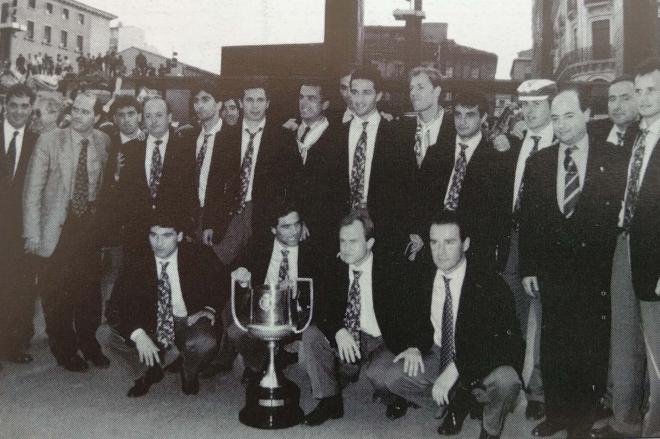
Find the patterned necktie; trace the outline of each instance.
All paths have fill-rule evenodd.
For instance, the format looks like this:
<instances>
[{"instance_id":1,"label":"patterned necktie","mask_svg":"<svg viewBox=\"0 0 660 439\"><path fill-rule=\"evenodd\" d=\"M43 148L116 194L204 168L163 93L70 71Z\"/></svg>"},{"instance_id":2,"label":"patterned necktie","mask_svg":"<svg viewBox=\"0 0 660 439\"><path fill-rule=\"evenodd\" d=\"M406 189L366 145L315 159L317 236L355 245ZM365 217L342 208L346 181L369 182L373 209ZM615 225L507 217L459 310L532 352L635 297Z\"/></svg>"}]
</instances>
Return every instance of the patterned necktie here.
<instances>
[{"instance_id":1,"label":"patterned necktie","mask_svg":"<svg viewBox=\"0 0 660 439\"><path fill-rule=\"evenodd\" d=\"M288 258L289 250L287 249L282 249L281 252L282 256L282 260L280 264L278 275L278 285L284 281L288 277L289 271L289 262Z\"/></svg>"},{"instance_id":2,"label":"patterned necktie","mask_svg":"<svg viewBox=\"0 0 660 439\"><path fill-rule=\"evenodd\" d=\"M457 143L460 148L459 156L455 163L454 172L448 196L445 205L445 209L452 211L454 211L458 208L460 192L466 172L467 166L467 158L465 152L469 145L462 143Z\"/></svg>"},{"instance_id":3,"label":"patterned necktie","mask_svg":"<svg viewBox=\"0 0 660 439\"><path fill-rule=\"evenodd\" d=\"M566 149L565 152L564 166L565 172L564 199L564 215L566 218L570 218L576 210L580 192L580 181L577 166L571 154L578 146L573 146Z\"/></svg>"},{"instance_id":4,"label":"patterned necktie","mask_svg":"<svg viewBox=\"0 0 660 439\"><path fill-rule=\"evenodd\" d=\"M353 337L359 347L360 319L360 292L359 279L362 273L361 271L353 270L354 278L349 289L347 304L343 320L343 325Z\"/></svg>"},{"instance_id":5,"label":"patterned necktie","mask_svg":"<svg viewBox=\"0 0 660 439\"><path fill-rule=\"evenodd\" d=\"M246 127L245 132L250 136L245 155L242 164L240 176L240 198L239 213L243 212L246 204L246 199L248 191L252 169L252 165L254 152L254 140L257 134L263 130L260 127L256 132L252 133Z\"/></svg>"},{"instance_id":6,"label":"patterned necktie","mask_svg":"<svg viewBox=\"0 0 660 439\"><path fill-rule=\"evenodd\" d=\"M89 181L87 165L87 162L89 139L82 139L80 145L81 146L77 164L71 208L74 215L80 217L87 212L89 201Z\"/></svg>"},{"instance_id":7,"label":"patterned necktie","mask_svg":"<svg viewBox=\"0 0 660 439\"><path fill-rule=\"evenodd\" d=\"M157 325L157 340L165 349L174 343L174 321L170 281L167 273L167 269L169 262L161 262L161 274L158 283Z\"/></svg>"},{"instance_id":8,"label":"patterned necktie","mask_svg":"<svg viewBox=\"0 0 660 439\"><path fill-rule=\"evenodd\" d=\"M524 182L522 179L517 193L516 201L514 207L514 215L515 221L517 224L517 214L519 213L522 194L523 192ZM533 141L533 145L530 151L529 155L525 161L525 165L529 158L537 152L539 147L539 143L542 137L539 136L529 136Z\"/></svg>"},{"instance_id":9,"label":"patterned necktie","mask_svg":"<svg viewBox=\"0 0 660 439\"><path fill-rule=\"evenodd\" d=\"M624 146L625 134L627 133L624 133L626 132L616 131L618 142L617 141L617 146Z\"/></svg>"},{"instance_id":10,"label":"patterned necktie","mask_svg":"<svg viewBox=\"0 0 660 439\"><path fill-rule=\"evenodd\" d=\"M443 277L445 288L445 299L443 308L440 359L440 372L444 371L445 368L455 360L456 355L454 329L453 302L450 286L450 279L444 276Z\"/></svg>"},{"instance_id":11,"label":"patterned necktie","mask_svg":"<svg viewBox=\"0 0 660 439\"><path fill-rule=\"evenodd\" d=\"M199 182L200 175L206 152L208 140L212 134L204 134L204 139L196 158L196 166L195 170L196 174L196 181Z\"/></svg>"},{"instance_id":12,"label":"patterned necktie","mask_svg":"<svg viewBox=\"0 0 660 439\"><path fill-rule=\"evenodd\" d=\"M13 136L9 144L7 152L7 157L8 167L10 179L13 179L15 169L16 165L16 154L17 152L16 143L18 135L20 134L19 131L14 131Z\"/></svg>"},{"instance_id":13,"label":"patterned necktie","mask_svg":"<svg viewBox=\"0 0 660 439\"><path fill-rule=\"evenodd\" d=\"M156 140L154 148L152 154L152 159L150 173L149 184L150 194L153 200L157 197L160 181L162 174L162 158L160 150L160 145L164 142L161 140Z\"/></svg>"},{"instance_id":14,"label":"patterned necktie","mask_svg":"<svg viewBox=\"0 0 660 439\"><path fill-rule=\"evenodd\" d=\"M423 130L422 125L420 121L418 121L417 124L415 136L415 143L414 150L418 169L420 168L423 160L423 143L422 134Z\"/></svg>"},{"instance_id":15,"label":"patterned necktie","mask_svg":"<svg viewBox=\"0 0 660 439\"><path fill-rule=\"evenodd\" d=\"M634 150L630 167L629 176L626 189L624 209L623 228L626 233L629 233L631 223L639 193L639 189L640 177L646 145L646 137L649 131L643 128L639 133L635 143Z\"/></svg>"},{"instance_id":16,"label":"patterned necktie","mask_svg":"<svg viewBox=\"0 0 660 439\"><path fill-rule=\"evenodd\" d=\"M361 206L364 195L364 182L366 162L367 136L367 129L368 121L362 122L363 128L362 132L357 142L353 158L353 164L351 172L351 179L350 183L351 189L351 208L356 209Z\"/></svg>"}]
</instances>

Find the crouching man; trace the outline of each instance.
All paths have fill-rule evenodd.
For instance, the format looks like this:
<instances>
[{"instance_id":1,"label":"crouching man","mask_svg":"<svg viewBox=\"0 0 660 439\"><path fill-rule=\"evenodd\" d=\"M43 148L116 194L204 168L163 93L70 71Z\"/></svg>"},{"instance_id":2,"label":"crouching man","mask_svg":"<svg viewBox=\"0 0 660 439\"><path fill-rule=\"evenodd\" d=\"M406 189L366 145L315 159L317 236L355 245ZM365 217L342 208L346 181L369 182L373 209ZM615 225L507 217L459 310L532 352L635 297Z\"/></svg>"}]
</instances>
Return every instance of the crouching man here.
<instances>
[{"instance_id":1,"label":"crouching man","mask_svg":"<svg viewBox=\"0 0 660 439\"><path fill-rule=\"evenodd\" d=\"M215 324L217 304L221 299L214 296L216 281L211 258L199 249L193 249L181 244L183 234L180 227L166 216L161 216L153 222L149 232L150 249L135 253L125 265L113 293L116 298L119 312L119 323L113 331L110 348L121 357L137 379L128 393L128 397L138 397L146 394L152 384L160 382L163 377L163 370L179 370L181 377L182 390L185 395L197 394L199 390L198 372L212 357L216 348Z\"/></svg>"},{"instance_id":2,"label":"crouching man","mask_svg":"<svg viewBox=\"0 0 660 439\"><path fill-rule=\"evenodd\" d=\"M445 417L437 432L443 435L458 434L468 412L483 409L480 438L500 438L506 416L513 407L521 386L519 374L522 365L523 345L511 292L500 277L489 273L480 273L474 264L466 260L465 254L471 243L463 225L455 213L445 212L431 222L430 231L430 246L433 264L420 264L419 273L409 277L411 281L407 293L401 296L401 316L394 324L399 328L390 328L397 337L388 343L389 352L377 360L379 371L373 374L376 381L397 396L388 406L386 414L392 420L404 415L408 406L414 404L434 406L433 401L439 406L438 417ZM389 355L390 362L383 360Z\"/></svg>"}]
</instances>

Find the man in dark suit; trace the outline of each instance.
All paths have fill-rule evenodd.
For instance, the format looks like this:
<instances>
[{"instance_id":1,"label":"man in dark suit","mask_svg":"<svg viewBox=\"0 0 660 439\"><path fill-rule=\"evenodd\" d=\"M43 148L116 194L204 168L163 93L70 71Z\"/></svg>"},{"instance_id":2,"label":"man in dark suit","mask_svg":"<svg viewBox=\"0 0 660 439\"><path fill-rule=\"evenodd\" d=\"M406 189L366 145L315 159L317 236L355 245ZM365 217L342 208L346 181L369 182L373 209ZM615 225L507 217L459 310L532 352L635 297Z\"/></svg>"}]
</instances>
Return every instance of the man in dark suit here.
<instances>
[{"instance_id":1,"label":"man in dark suit","mask_svg":"<svg viewBox=\"0 0 660 439\"><path fill-rule=\"evenodd\" d=\"M37 142L28 167L23 195L23 232L26 250L40 257L41 269L39 279L49 344L58 364L71 371L82 372L89 366L78 354L79 349L86 359L99 368L109 367L109 360L103 354L95 334L101 319L101 302L100 279L101 274L99 197L104 180L109 146L109 137L93 127L101 106L95 95L83 91L77 94L72 107L71 128L54 130L41 136Z\"/></svg>"},{"instance_id":2,"label":"man in dark suit","mask_svg":"<svg viewBox=\"0 0 660 439\"><path fill-rule=\"evenodd\" d=\"M456 96L453 103L453 113L456 135L446 147L430 148L424 161L430 162L422 170L420 177L421 185L426 189L420 194L421 200L416 204L420 212L420 224L428 224L431 218L444 210L456 211L464 218L471 221L470 227L474 243L467 257L476 259L479 265L485 268L485 264L494 265L495 257L495 212L500 203L502 186L498 179L498 163L500 157L486 137L482 135L481 128L487 116L485 98L480 94L464 93Z\"/></svg>"},{"instance_id":3,"label":"man in dark suit","mask_svg":"<svg viewBox=\"0 0 660 439\"><path fill-rule=\"evenodd\" d=\"M522 365L523 346L511 293L505 283L493 272L480 272L479 268L464 257L471 243L468 233L454 212L446 212L432 220L430 228L430 248L433 264L417 264L417 276L412 278L406 293L399 298L401 314L391 328L392 335L387 344L389 349L375 361L375 379L398 397L389 404L386 414L392 420L405 414L410 401L432 407L434 400L440 407L440 412L446 413L438 432L443 435L459 434L474 397L483 407L481 438L499 438L507 415L513 408L521 386L519 375Z\"/></svg>"},{"instance_id":4,"label":"man in dark suit","mask_svg":"<svg viewBox=\"0 0 660 439\"><path fill-rule=\"evenodd\" d=\"M660 436L660 375L657 368L660 363L660 270L660 243L658 239L658 221L660 213L660 155L657 150L660 140L660 59L649 59L636 69L634 87L641 117L641 122L631 127L634 134L623 148L631 151L623 199L618 225L620 227L614 254L611 283L612 291L612 340L613 416L605 427L591 430L591 438L613 438L634 436L655 437ZM647 411L643 415L644 371L645 361L650 391Z\"/></svg>"},{"instance_id":5,"label":"man in dark suit","mask_svg":"<svg viewBox=\"0 0 660 439\"><path fill-rule=\"evenodd\" d=\"M3 280L0 284L0 308L3 314L0 320L0 358L17 363L28 363L33 359L26 351L34 331L33 325L35 290L35 260L24 252L22 228L23 221L22 197L27 167L38 137L25 127L32 113L35 96L31 89L23 85L15 85L8 90L6 96L6 114L0 133L0 249L0 276Z\"/></svg>"},{"instance_id":6,"label":"man in dark suit","mask_svg":"<svg viewBox=\"0 0 660 439\"><path fill-rule=\"evenodd\" d=\"M144 103L143 114L145 127L148 134L144 142L134 140L124 145L125 151L125 165L119 191L124 206L122 213L124 228L124 238L125 250L148 245L145 239L149 226L149 220L155 211L162 210L169 211L175 209L182 217L182 225L186 234L190 235L192 226L190 219L196 197L193 184L194 160L193 144L185 138L180 138L168 130L172 115L169 105L163 98L157 96L151 98Z\"/></svg>"},{"instance_id":7,"label":"man in dark suit","mask_svg":"<svg viewBox=\"0 0 660 439\"><path fill-rule=\"evenodd\" d=\"M303 220L294 204L287 202L280 202L268 234L256 233L238 264L241 266L232 273L232 282L237 281L244 287L251 282L253 286L266 284L273 286L279 285L286 281L294 281L299 278L316 278L318 257L306 240L301 242L303 231ZM246 367L243 381L248 381L256 377L261 370L266 360L267 351L263 342L250 337L247 333L243 332L233 323L229 322L227 330L227 335L230 342L235 345L242 356Z\"/></svg>"},{"instance_id":8,"label":"man in dark suit","mask_svg":"<svg viewBox=\"0 0 660 439\"><path fill-rule=\"evenodd\" d=\"M215 290L217 283L210 253L182 245L183 235L182 229L177 224L178 216L170 216L161 212L150 227L149 238L151 249L130 253L127 257L113 294L119 310L119 325L113 330L110 346L113 351L122 357L124 363L137 378L128 393L128 397L138 397L147 393L151 385L163 379L163 369L180 361L175 367L179 367L184 395L197 394L199 390L198 372L211 357L216 347L215 328L217 305L221 299Z\"/></svg>"},{"instance_id":9,"label":"man in dark suit","mask_svg":"<svg viewBox=\"0 0 660 439\"><path fill-rule=\"evenodd\" d=\"M526 418L538 420L544 417L544 398L540 365L540 349L541 303L540 298L533 298L526 294L523 288L519 267L519 222L521 195L524 188L523 178L528 159L539 151L548 147L554 142L554 136L551 117L551 101L557 91L556 82L545 79L530 79L522 83L518 89L518 97L526 127L522 143L513 138L509 139L512 148L503 154L502 167L503 177L501 181L504 195L498 214L498 222L499 234L497 258L499 271L513 293L516 305L516 312L523 336L527 341L526 349L529 354L525 358L533 360L524 366L522 376L527 399Z\"/></svg>"},{"instance_id":10,"label":"man in dark suit","mask_svg":"<svg viewBox=\"0 0 660 439\"><path fill-rule=\"evenodd\" d=\"M616 233L616 222L625 175L625 156L623 151L609 144L597 145L590 141L586 126L590 111L587 102L577 89L566 89L553 98L551 110L554 131L560 143L536 153L527 162L522 197L520 223L520 267L525 291L532 297L540 296L542 301L541 364L544 380L546 419L531 431L536 436L548 436L566 428L570 438L583 438L594 420L596 404L605 387L608 361L610 315L609 284Z\"/></svg>"},{"instance_id":11,"label":"man in dark suit","mask_svg":"<svg viewBox=\"0 0 660 439\"><path fill-rule=\"evenodd\" d=\"M639 110L637 101L634 90L634 77L627 75L623 75L614 79L610 84L608 90L608 114L609 118L590 122L588 126L594 140L599 144L606 142L616 145L623 148L626 142L626 137L632 135L632 130L627 130L631 125L639 119Z\"/></svg>"},{"instance_id":12,"label":"man in dark suit","mask_svg":"<svg viewBox=\"0 0 660 439\"><path fill-rule=\"evenodd\" d=\"M303 347L305 368L310 378L313 396L320 401L314 410L305 416L305 423L312 426L319 425L330 419L343 417L343 402L341 393L340 376L355 381L362 366L366 369L366 373L371 381L371 362L385 347L385 342L388 338L386 323L391 322L395 311L388 273L389 267L381 257L375 257L372 251L374 244L374 224L365 210L354 210L342 220L339 232L340 260L334 266L324 270L322 281L316 295L314 322L303 334ZM386 389L375 389L386 397Z\"/></svg>"}]
</instances>

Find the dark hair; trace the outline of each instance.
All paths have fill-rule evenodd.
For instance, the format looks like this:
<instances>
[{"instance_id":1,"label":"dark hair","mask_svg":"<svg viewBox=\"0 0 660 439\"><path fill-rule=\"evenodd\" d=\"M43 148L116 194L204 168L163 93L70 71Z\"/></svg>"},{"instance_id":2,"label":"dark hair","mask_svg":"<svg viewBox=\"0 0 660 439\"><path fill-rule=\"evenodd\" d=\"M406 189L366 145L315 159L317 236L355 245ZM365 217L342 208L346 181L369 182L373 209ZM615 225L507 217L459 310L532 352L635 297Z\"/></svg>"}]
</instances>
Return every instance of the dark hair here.
<instances>
[{"instance_id":1,"label":"dark hair","mask_svg":"<svg viewBox=\"0 0 660 439\"><path fill-rule=\"evenodd\" d=\"M441 82L442 76L440 71L432 67L421 66L417 66L410 70L408 76L408 83L415 77L421 75L426 75L429 79L431 83L434 88L441 86Z\"/></svg>"},{"instance_id":2,"label":"dark hair","mask_svg":"<svg viewBox=\"0 0 660 439\"><path fill-rule=\"evenodd\" d=\"M275 227L279 224L279 219L284 217L288 215L293 212L297 212L301 216L300 211L294 201L290 199L286 198L281 198L275 202L275 207L272 212L271 221L271 226ZM302 222L302 216L301 219Z\"/></svg>"},{"instance_id":3,"label":"dark hair","mask_svg":"<svg viewBox=\"0 0 660 439\"><path fill-rule=\"evenodd\" d=\"M112 105L111 104L110 114L114 115L119 109L129 107L134 107L138 113L142 113L142 107L135 97L127 95L121 95L116 97Z\"/></svg>"},{"instance_id":4,"label":"dark hair","mask_svg":"<svg viewBox=\"0 0 660 439\"><path fill-rule=\"evenodd\" d=\"M654 58L649 58L640 63L635 69L634 72L635 77L648 74L656 71L660 71L660 58L652 57Z\"/></svg>"},{"instance_id":5,"label":"dark hair","mask_svg":"<svg viewBox=\"0 0 660 439\"><path fill-rule=\"evenodd\" d=\"M8 103L11 98L16 97L28 97L32 106L36 99L36 95L32 89L25 85L21 83L13 85L9 88L6 94L5 98L5 102Z\"/></svg>"},{"instance_id":6,"label":"dark hair","mask_svg":"<svg viewBox=\"0 0 660 439\"><path fill-rule=\"evenodd\" d=\"M352 63L351 63L343 65L338 71L339 75L339 79L343 78L343 77L352 75L355 71L356 69L356 65Z\"/></svg>"},{"instance_id":7,"label":"dark hair","mask_svg":"<svg viewBox=\"0 0 660 439\"><path fill-rule=\"evenodd\" d=\"M480 116L482 116L487 113L488 109L488 104L485 96L479 93L471 92L465 92L461 93L457 93L453 101L452 108L455 110L457 106L461 106L471 108L477 106Z\"/></svg>"},{"instance_id":8,"label":"dark hair","mask_svg":"<svg viewBox=\"0 0 660 439\"><path fill-rule=\"evenodd\" d=\"M344 227L349 226L356 222L360 222L363 226L365 233L365 239L368 240L374 237L374 224L367 210L365 209L354 209L342 219L340 225L340 229Z\"/></svg>"},{"instance_id":9,"label":"dark hair","mask_svg":"<svg viewBox=\"0 0 660 439\"><path fill-rule=\"evenodd\" d=\"M565 86L560 88L555 98L561 94L565 92L570 92L575 93L578 99L580 110L583 112L590 108L591 108L591 101L589 95L582 89L574 85Z\"/></svg>"},{"instance_id":10,"label":"dark hair","mask_svg":"<svg viewBox=\"0 0 660 439\"><path fill-rule=\"evenodd\" d=\"M266 97L266 99L270 99L270 91L269 84L267 79L262 77L253 77L245 80L242 87L242 93L244 98L245 94L245 91L252 89L263 89Z\"/></svg>"},{"instance_id":11,"label":"dark hair","mask_svg":"<svg viewBox=\"0 0 660 439\"><path fill-rule=\"evenodd\" d=\"M429 235L430 233L430 227L434 225L456 225L459 230L459 236L462 242L463 241L470 236L468 223L464 219L461 215L454 211L448 210L444 210L432 218L431 223L429 227Z\"/></svg>"},{"instance_id":12,"label":"dark hair","mask_svg":"<svg viewBox=\"0 0 660 439\"><path fill-rule=\"evenodd\" d=\"M143 103L143 111L144 111L148 102L156 100L161 100L165 103L166 107L167 114L171 114L171 108L169 102L163 97L158 95L154 95L146 98Z\"/></svg>"},{"instance_id":13,"label":"dark hair","mask_svg":"<svg viewBox=\"0 0 660 439\"><path fill-rule=\"evenodd\" d=\"M361 68L357 68L351 75L350 85L352 88L352 82L358 79L371 81L374 85L374 88L376 92L382 91L382 80L381 75L377 68L373 66L369 65Z\"/></svg>"},{"instance_id":14,"label":"dark hair","mask_svg":"<svg viewBox=\"0 0 660 439\"><path fill-rule=\"evenodd\" d=\"M160 210L162 211L157 211L151 215L149 228L156 226L163 228L172 228L178 233L183 230L182 224L180 216L172 211L166 210Z\"/></svg>"},{"instance_id":15,"label":"dark hair","mask_svg":"<svg viewBox=\"0 0 660 439\"><path fill-rule=\"evenodd\" d=\"M203 91L211 95L214 99L217 102L221 100L221 94L218 86L213 81L205 80L198 83L192 88L190 97L192 102L197 94Z\"/></svg>"},{"instance_id":16,"label":"dark hair","mask_svg":"<svg viewBox=\"0 0 660 439\"><path fill-rule=\"evenodd\" d=\"M298 89L299 91L302 86L317 87L320 89L321 100L323 101L327 100L327 92L328 88L327 83L322 79L318 79L310 78L302 80Z\"/></svg>"},{"instance_id":17,"label":"dark hair","mask_svg":"<svg viewBox=\"0 0 660 439\"><path fill-rule=\"evenodd\" d=\"M634 78L632 75L624 74L622 75L617 77L612 81L611 81L609 85L611 86L622 82L630 82L634 83Z\"/></svg>"}]
</instances>

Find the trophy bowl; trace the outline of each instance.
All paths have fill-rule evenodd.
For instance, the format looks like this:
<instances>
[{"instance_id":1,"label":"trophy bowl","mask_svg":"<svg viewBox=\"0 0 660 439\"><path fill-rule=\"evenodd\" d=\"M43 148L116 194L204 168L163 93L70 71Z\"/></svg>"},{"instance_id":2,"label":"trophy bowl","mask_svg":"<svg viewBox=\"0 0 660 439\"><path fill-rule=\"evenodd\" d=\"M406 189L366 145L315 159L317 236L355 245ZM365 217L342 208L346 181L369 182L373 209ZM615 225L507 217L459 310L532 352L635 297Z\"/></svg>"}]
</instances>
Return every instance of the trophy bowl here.
<instances>
[{"instance_id":1,"label":"trophy bowl","mask_svg":"<svg viewBox=\"0 0 660 439\"><path fill-rule=\"evenodd\" d=\"M251 336L266 343L268 350L268 361L258 381L248 385L246 391L246 404L239 414L239 420L244 424L252 427L264 429L275 429L291 427L302 421L303 413L299 406L300 391L296 385L285 377L275 361L280 341L301 333L308 327L312 319L313 301L313 280L308 278L300 278L295 281L286 280L277 285L259 285L252 287L250 283L242 287L244 295L238 299L236 290L237 280L232 276L231 302L232 316L237 326Z\"/></svg>"}]
</instances>

